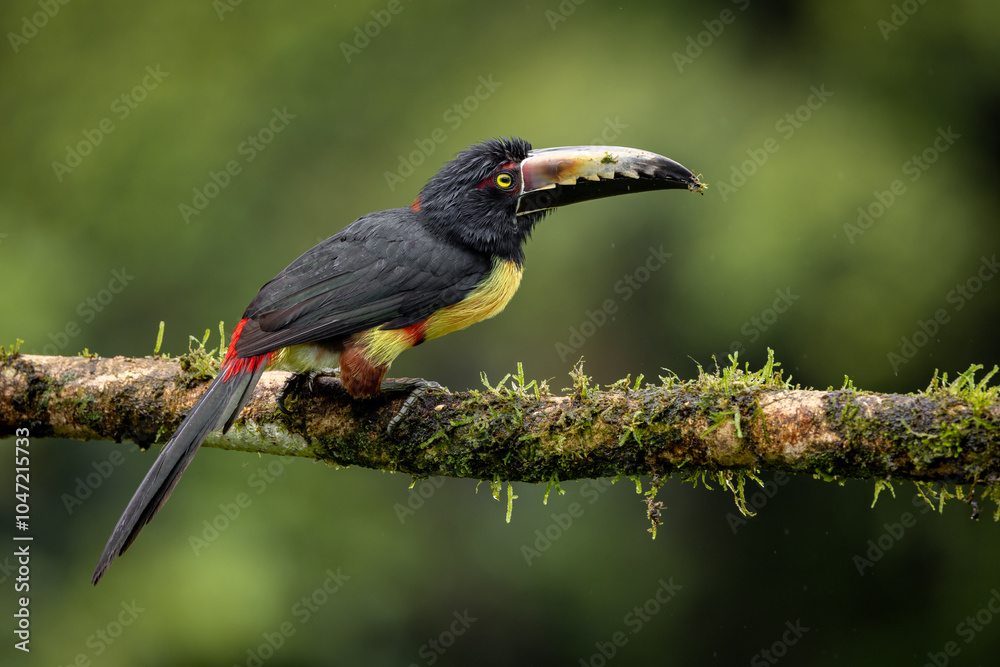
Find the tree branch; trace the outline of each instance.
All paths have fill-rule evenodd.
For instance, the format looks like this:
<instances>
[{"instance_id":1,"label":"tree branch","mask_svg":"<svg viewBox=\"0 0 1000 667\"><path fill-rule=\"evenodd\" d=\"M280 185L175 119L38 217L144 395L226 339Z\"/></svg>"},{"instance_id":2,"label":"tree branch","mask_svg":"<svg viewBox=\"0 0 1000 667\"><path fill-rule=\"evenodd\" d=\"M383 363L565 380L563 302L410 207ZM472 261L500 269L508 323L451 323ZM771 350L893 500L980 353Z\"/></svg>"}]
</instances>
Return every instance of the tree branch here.
<instances>
[{"instance_id":1,"label":"tree branch","mask_svg":"<svg viewBox=\"0 0 1000 667\"><path fill-rule=\"evenodd\" d=\"M817 391L789 387L771 361L756 374L731 366L687 382L666 378L657 386L622 381L605 389L594 388L579 367L573 372L573 394L550 396L546 388L517 377L490 390L429 394L420 398L391 437L385 429L407 395L396 391L371 400L352 400L334 378L322 377L287 403L292 415L281 413L276 402L289 373L266 372L245 410L228 435L212 434L205 444L218 448L314 458L338 464L405 472L419 477L440 475L496 480L536 482L598 477L724 471L753 475L761 469L815 474L824 478L903 479L958 483L995 483L1000 477L1000 407L996 388L973 380L974 367L952 382L936 377L927 391L912 395L874 394L853 389ZM29 427L32 436L92 440L133 441L144 447L167 439L207 385L176 359L80 358L12 354L0 357L0 438L13 436L16 428Z\"/></svg>"}]
</instances>

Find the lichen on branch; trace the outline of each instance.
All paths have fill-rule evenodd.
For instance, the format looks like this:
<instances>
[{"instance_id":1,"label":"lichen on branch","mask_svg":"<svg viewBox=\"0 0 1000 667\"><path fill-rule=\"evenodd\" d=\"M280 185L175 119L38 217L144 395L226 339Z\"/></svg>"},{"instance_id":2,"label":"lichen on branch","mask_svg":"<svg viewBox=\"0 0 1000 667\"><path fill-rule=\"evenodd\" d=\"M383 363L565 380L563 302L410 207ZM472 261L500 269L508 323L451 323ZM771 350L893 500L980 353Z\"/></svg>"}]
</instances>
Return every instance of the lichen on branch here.
<instances>
[{"instance_id":1,"label":"lichen on branch","mask_svg":"<svg viewBox=\"0 0 1000 667\"><path fill-rule=\"evenodd\" d=\"M937 374L925 391L905 395L872 393L856 389L848 379L839 389L813 390L792 386L771 356L758 372L732 358L729 365L687 381L666 375L653 384L627 378L608 386L594 386L579 364L571 373L572 387L555 396L545 383L527 381L521 368L494 385L484 377L484 389L450 393L432 392L420 398L391 436L385 429L408 394L392 390L372 400L351 400L336 378L321 376L286 402L291 415L276 407L289 373L267 371L229 435L211 434L205 445L227 449L314 458L342 466L355 465L424 477L443 475L492 481L547 483L583 478L656 476L660 480L675 474L691 482L718 483L730 489L745 513L744 488L766 470L809 474L824 480L877 479L876 491L891 489L892 480L914 480L940 504L948 497L1000 497L1000 388L988 384L996 370L976 381L977 365L952 380ZM52 436L82 440L131 440L143 447L166 441L209 382L217 355L204 349L205 338L181 359L147 358L52 357L9 353L0 355L0 438L12 436L15 429L29 424L33 437ZM654 493L646 500L653 525L659 510Z\"/></svg>"}]
</instances>

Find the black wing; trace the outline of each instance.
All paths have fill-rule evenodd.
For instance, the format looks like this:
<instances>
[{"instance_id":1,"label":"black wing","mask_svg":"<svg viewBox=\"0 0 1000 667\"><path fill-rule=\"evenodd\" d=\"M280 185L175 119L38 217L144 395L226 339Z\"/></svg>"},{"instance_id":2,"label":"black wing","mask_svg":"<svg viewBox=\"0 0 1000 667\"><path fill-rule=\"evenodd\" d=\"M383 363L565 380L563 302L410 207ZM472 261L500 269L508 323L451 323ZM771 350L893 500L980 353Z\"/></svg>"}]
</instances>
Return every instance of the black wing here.
<instances>
[{"instance_id":1,"label":"black wing","mask_svg":"<svg viewBox=\"0 0 1000 667\"><path fill-rule=\"evenodd\" d=\"M257 326L245 326L236 346L239 357L258 355L291 345L345 337L375 327L402 328L421 321L439 309L460 302L492 268L492 258L445 241L429 233L409 208L400 208L366 215L305 253L264 286L245 311L244 317Z\"/></svg>"}]
</instances>

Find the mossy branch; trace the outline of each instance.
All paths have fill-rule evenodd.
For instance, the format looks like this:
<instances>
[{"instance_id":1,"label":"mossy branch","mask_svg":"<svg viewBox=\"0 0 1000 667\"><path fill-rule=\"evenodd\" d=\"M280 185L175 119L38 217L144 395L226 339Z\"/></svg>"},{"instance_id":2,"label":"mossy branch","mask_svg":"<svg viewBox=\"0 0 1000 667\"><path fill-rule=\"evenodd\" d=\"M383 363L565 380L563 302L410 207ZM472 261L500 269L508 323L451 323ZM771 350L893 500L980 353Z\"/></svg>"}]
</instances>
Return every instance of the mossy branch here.
<instances>
[{"instance_id":1,"label":"mossy branch","mask_svg":"<svg viewBox=\"0 0 1000 667\"><path fill-rule=\"evenodd\" d=\"M212 434L205 444L218 448L313 458L339 464L405 472L420 477L440 475L494 480L537 482L599 477L679 474L689 479L712 477L731 485L764 470L812 474L829 480L851 478L995 485L1000 477L1000 403L998 389L974 378L976 366L949 383L947 376L935 378L925 392L908 395L878 394L856 390L848 380L842 389L806 390L790 386L772 360L758 372L740 369L734 358L729 366L686 382L667 376L654 385L626 379L605 388L592 386L579 365L571 375L574 386L563 396L551 395L544 383L526 382L521 371L484 390L423 395L391 437L385 428L407 395L394 391L372 400L352 400L333 377L321 377L287 403L291 416L277 409L277 401L289 373L266 372L249 404L228 435ZM16 428L28 427L33 437L49 436L81 440L131 440L144 447L166 440L208 384L213 356L197 349L193 359L62 357L10 354L0 356L0 439L13 436Z\"/></svg>"}]
</instances>

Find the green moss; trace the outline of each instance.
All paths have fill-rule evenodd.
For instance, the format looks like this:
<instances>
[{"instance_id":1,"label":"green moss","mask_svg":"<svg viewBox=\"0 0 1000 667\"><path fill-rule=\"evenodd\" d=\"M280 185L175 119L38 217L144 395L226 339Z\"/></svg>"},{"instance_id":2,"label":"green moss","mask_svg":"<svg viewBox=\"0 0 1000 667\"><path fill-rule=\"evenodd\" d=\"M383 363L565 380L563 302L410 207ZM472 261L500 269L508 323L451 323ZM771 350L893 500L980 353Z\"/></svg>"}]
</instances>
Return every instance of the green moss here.
<instances>
[{"instance_id":1,"label":"green moss","mask_svg":"<svg viewBox=\"0 0 1000 667\"><path fill-rule=\"evenodd\" d=\"M554 488L556 489L558 495L565 495L565 492L560 488L557 474L555 474L548 480L543 500L543 505L547 505L547 503L550 491Z\"/></svg>"},{"instance_id":2,"label":"green moss","mask_svg":"<svg viewBox=\"0 0 1000 667\"><path fill-rule=\"evenodd\" d=\"M97 399L91 395L84 395L72 399L76 420L80 423L88 426L96 431L100 431L104 415L100 410L96 409Z\"/></svg>"},{"instance_id":3,"label":"green moss","mask_svg":"<svg viewBox=\"0 0 1000 667\"><path fill-rule=\"evenodd\" d=\"M408 440L420 449L420 470L405 470L411 474L488 477L496 470L508 471L512 478L547 485L543 503L560 480L615 476L636 468L649 453L666 446L685 452L692 422L706 421L709 425L702 437L729 425L738 443L767 432L760 400L766 391L799 389L783 372L769 349L766 363L755 371L732 354L727 365L712 372L699 368L698 377L684 382L667 370L656 388L628 376L607 386L595 385L579 361L570 372L572 386L556 412L541 399L549 395L547 383L527 380L522 364L495 384L482 374L483 390L475 391L457 407L442 406L433 419L407 424ZM873 479L875 501L883 491L895 492L886 472L908 466L907 477L915 470L933 477L939 464L980 455L983 467L990 458L996 420L990 411L1000 397L1000 390L987 384L993 373L976 381L974 367L952 380L937 374L927 390L888 405L872 393L857 390L847 376L841 389L826 391L827 424L844 439L847 446L812 455L802 469L788 471L812 473L815 478L843 485L846 478ZM746 500L747 484L763 485L750 450L744 459L737 455L731 468L709 467L699 460L699 448L690 448L692 455L670 469L659 469L645 498L651 533L655 534L663 508L655 493L675 472L686 482L727 488L743 516L755 515ZM940 510L946 499L959 497L971 503L971 494L960 487L920 487ZM978 483L982 499L1000 500L1000 487ZM612 445L594 451L582 445L596 439ZM491 485L498 500L503 481L496 476ZM462 448L453 445L451 433L461 431ZM372 444L360 442L337 445L362 448ZM508 487L508 509L512 508L513 490ZM877 447L855 447L863 441Z\"/></svg>"},{"instance_id":4,"label":"green moss","mask_svg":"<svg viewBox=\"0 0 1000 667\"><path fill-rule=\"evenodd\" d=\"M583 369L584 359L581 357L571 370L569 374L573 382L573 388L564 388L564 391L572 391L576 397L585 400L589 398L590 394L590 384L591 378L584 373Z\"/></svg>"},{"instance_id":5,"label":"green moss","mask_svg":"<svg viewBox=\"0 0 1000 667\"><path fill-rule=\"evenodd\" d=\"M0 363L15 359L19 354L20 345L24 342L22 339L17 338L13 344L9 346L9 352L4 346L0 346Z\"/></svg>"},{"instance_id":6,"label":"green moss","mask_svg":"<svg viewBox=\"0 0 1000 667\"><path fill-rule=\"evenodd\" d=\"M165 326L165 321L160 321L156 340L153 353L153 357L156 357L158 355L162 345L163 338Z\"/></svg>"},{"instance_id":7,"label":"green moss","mask_svg":"<svg viewBox=\"0 0 1000 667\"><path fill-rule=\"evenodd\" d=\"M513 500L517 498L513 491L513 486L511 482L507 482L507 509L506 513L505 522L509 524L511 520L513 504Z\"/></svg>"},{"instance_id":8,"label":"green moss","mask_svg":"<svg viewBox=\"0 0 1000 667\"><path fill-rule=\"evenodd\" d=\"M758 470L719 470L713 471L701 469L681 476L681 481L691 483L695 489L700 482L707 489L714 490L709 480L714 480L723 487L729 489L733 495L734 502L741 513L745 516L751 517L757 515L746 506L745 494L747 479L755 482L763 489L764 485L758 476Z\"/></svg>"},{"instance_id":9,"label":"green moss","mask_svg":"<svg viewBox=\"0 0 1000 667\"><path fill-rule=\"evenodd\" d=\"M893 485L887 480L882 480L876 479L875 482L874 495L871 507L874 508L882 491L888 489L895 499L896 494Z\"/></svg>"},{"instance_id":10,"label":"green moss","mask_svg":"<svg viewBox=\"0 0 1000 667\"><path fill-rule=\"evenodd\" d=\"M878 418L868 417L864 404L873 394L856 390L846 378L844 391L831 392L829 416L838 418L838 425L850 443L861 439L885 443L885 451L896 451L897 460L889 460L889 454L880 455L871 448L849 448L853 476L864 478L872 469L891 470L901 465L912 466L912 473L938 476L941 470L956 467L973 476L973 489L981 474L995 474L998 457L998 423L992 409L1000 398L1000 387L988 385L996 372L996 367L977 382L975 375L983 366L974 365L950 382L947 373L936 372L926 390L911 395L911 400L895 407L882 406ZM946 500L958 498L973 503L971 492L967 497L961 485L948 486L917 482L919 494L938 511L942 511ZM1000 500L995 484L986 484L983 499ZM892 489L886 480L876 480L875 496L886 488ZM906 451L906 456L899 459L898 450ZM845 460L838 461L840 470L844 469ZM995 518L1000 518L1000 504Z\"/></svg>"},{"instance_id":11,"label":"green moss","mask_svg":"<svg viewBox=\"0 0 1000 667\"><path fill-rule=\"evenodd\" d=\"M657 473L654 473L651 483L651 489L645 493L645 503L647 506L647 518L651 524L648 530L651 534L652 540L656 538L658 525L662 525L661 516L664 506L662 502L656 500L656 496L662 484L661 476ZM637 493L641 493L641 487L638 478L636 479L637 489Z\"/></svg>"},{"instance_id":12,"label":"green moss","mask_svg":"<svg viewBox=\"0 0 1000 667\"><path fill-rule=\"evenodd\" d=\"M914 483L918 493L925 502L933 509L942 514L947 500L952 499L961 499L962 495L960 486L955 486L953 491L949 491L947 485L937 485L933 483L923 482L918 481Z\"/></svg>"},{"instance_id":13,"label":"green moss","mask_svg":"<svg viewBox=\"0 0 1000 667\"><path fill-rule=\"evenodd\" d=\"M631 414L629 425L620 438L618 444L621 448L629 438L633 439L638 446L643 446L639 435L639 427L643 422L648 424L648 420L643 419L645 412L640 409Z\"/></svg>"},{"instance_id":14,"label":"green moss","mask_svg":"<svg viewBox=\"0 0 1000 667\"><path fill-rule=\"evenodd\" d=\"M220 345L215 348L207 349L206 346L211 336L211 330L207 329L200 340L193 336L189 336L189 347L187 353L177 358L185 375L188 383L213 379L218 373L225 351L224 323L220 322Z\"/></svg>"},{"instance_id":15,"label":"green moss","mask_svg":"<svg viewBox=\"0 0 1000 667\"><path fill-rule=\"evenodd\" d=\"M744 436L744 426L749 426L758 419L763 427L763 415L758 398L763 389L792 389L790 380L784 378L779 363L774 360L773 351L769 349L766 364L758 371L751 371L748 364L740 368L737 352L729 357L730 364L712 373L707 373L699 365L699 377L690 385L693 393L697 395L697 405L701 414L709 421L710 426L700 437L706 436L722 426L732 422L736 438L741 441Z\"/></svg>"},{"instance_id":16,"label":"green moss","mask_svg":"<svg viewBox=\"0 0 1000 667\"><path fill-rule=\"evenodd\" d=\"M1000 483L994 482L986 484L982 496L983 499L992 501L996 508L993 515L994 522L1000 521Z\"/></svg>"}]
</instances>

